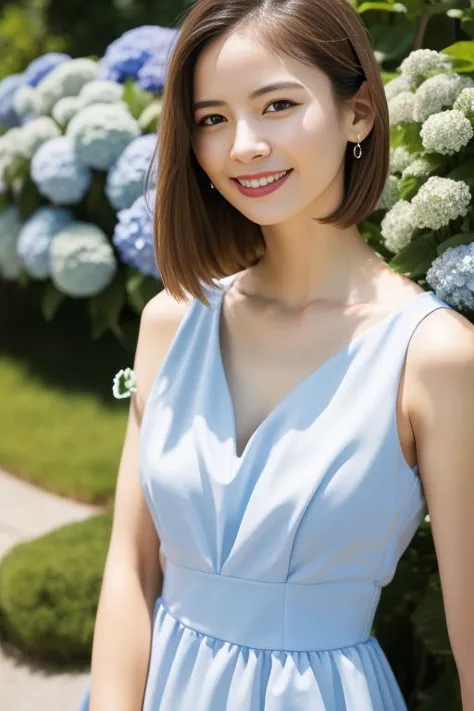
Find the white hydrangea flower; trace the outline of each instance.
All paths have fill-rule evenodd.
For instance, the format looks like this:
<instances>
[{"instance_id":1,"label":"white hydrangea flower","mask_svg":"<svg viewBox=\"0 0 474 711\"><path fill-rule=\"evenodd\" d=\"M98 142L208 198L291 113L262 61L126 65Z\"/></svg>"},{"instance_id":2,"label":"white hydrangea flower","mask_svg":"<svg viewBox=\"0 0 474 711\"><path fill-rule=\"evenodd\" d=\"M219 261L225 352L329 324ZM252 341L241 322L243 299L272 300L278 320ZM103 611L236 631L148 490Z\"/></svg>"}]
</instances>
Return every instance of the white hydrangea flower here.
<instances>
[{"instance_id":1,"label":"white hydrangea flower","mask_svg":"<svg viewBox=\"0 0 474 711\"><path fill-rule=\"evenodd\" d=\"M99 69L97 61L87 58L76 58L59 65L43 78L36 88L36 112L44 115L51 114L53 108L60 98L68 96L77 96L85 84L97 78Z\"/></svg>"},{"instance_id":2,"label":"white hydrangea flower","mask_svg":"<svg viewBox=\"0 0 474 711\"><path fill-rule=\"evenodd\" d=\"M27 123L21 130L21 153L25 159L30 160L38 148L46 141L53 138L59 137L61 133L56 123L50 118L45 116L41 116Z\"/></svg>"},{"instance_id":3,"label":"white hydrangea flower","mask_svg":"<svg viewBox=\"0 0 474 711\"><path fill-rule=\"evenodd\" d=\"M431 153L438 153L444 155L453 155L458 152L469 143L474 134L471 122L459 110L449 110L432 115L428 118L421 127L420 134L424 148Z\"/></svg>"},{"instance_id":4,"label":"white hydrangea flower","mask_svg":"<svg viewBox=\"0 0 474 711\"><path fill-rule=\"evenodd\" d=\"M423 156L419 156L413 160L408 166L404 168L401 175L402 179L409 177L425 177L429 175L433 170L432 166L430 162L427 158Z\"/></svg>"},{"instance_id":5,"label":"white hydrangea flower","mask_svg":"<svg viewBox=\"0 0 474 711\"><path fill-rule=\"evenodd\" d=\"M414 210L411 204L405 200L399 200L386 214L381 223L381 233L387 247L389 249L396 254L409 244L416 228L416 224Z\"/></svg>"},{"instance_id":6,"label":"white hydrangea flower","mask_svg":"<svg viewBox=\"0 0 474 711\"><path fill-rule=\"evenodd\" d=\"M436 230L448 225L451 220L466 216L471 200L471 195L469 187L465 182L437 176L431 176L421 187L410 203L413 207L417 227Z\"/></svg>"},{"instance_id":7,"label":"white hydrangea flower","mask_svg":"<svg viewBox=\"0 0 474 711\"><path fill-rule=\"evenodd\" d=\"M415 121L422 123L430 116L439 112L446 108L451 108L456 99L464 88L472 87L474 83L470 77L463 77L454 73L446 73L434 76L427 79L420 85L415 93L414 110L413 114Z\"/></svg>"},{"instance_id":8,"label":"white hydrangea flower","mask_svg":"<svg viewBox=\"0 0 474 711\"><path fill-rule=\"evenodd\" d=\"M435 260L426 275L426 280L440 298L454 307L469 310L474 310L474 242L467 245L460 245L448 248Z\"/></svg>"},{"instance_id":9,"label":"white hydrangea flower","mask_svg":"<svg viewBox=\"0 0 474 711\"><path fill-rule=\"evenodd\" d=\"M25 84L16 91L13 102L15 111L19 116L25 116L35 114L35 102L36 90L27 84Z\"/></svg>"},{"instance_id":10,"label":"white hydrangea flower","mask_svg":"<svg viewBox=\"0 0 474 711\"><path fill-rule=\"evenodd\" d=\"M391 175L389 175L385 184L383 192L381 196L375 209L377 210L380 209L388 210L393 207L398 200L398 195L399 183L400 181L398 177Z\"/></svg>"},{"instance_id":11,"label":"white hydrangea flower","mask_svg":"<svg viewBox=\"0 0 474 711\"><path fill-rule=\"evenodd\" d=\"M116 399L122 399L130 397L132 393L137 391L137 380L134 372L130 367L119 371L114 377L112 390L113 394Z\"/></svg>"},{"instance_id":12,"label":"white hydrangea flower","mask_svg":"<svg viewBox=\"0 0 474 711\"><path fill-rule=\"evenodd\" d=\"M390 126L406 123L410 123L414 121L414 107L415 95L413 92L401 92L388 102L389 116Z\"/></svg>"},{"instance_id":13,"label":"white hydrangea flower","mask_svg":"<svg viewBox=\"0 0 474 711\"><path fill-rule=\"evenodd\" d=\"M52 115L54 119L61 127L65 128L69 122L82 108L82 104L79 97L63 97L55 104L52 110Z\"/></svg>"},{"instance_id":14,"label":"white hydrangea flower","mask_svg":"<svg viewBox=\"0 0 474 711\"><path fill-rule=\"evenodd\" d=\"M114 81L96 79L84 85L80 92L78 97L81 105L83 108L95 103L116 103L122 99L124 92L124 86Z\"/></svg>"},{"instance_id":15,"label":"white hydrangea flower","mask_svg":"<svg viewBox=\"0 0 474 711\"><path fill-rule=\"evenodd\" d=\"M409 77L402 75L391 80L384 85L385 94L388 101L393 98L397 95L402 92L411 91L413 87L412 83Z\"/></svg>"},{"instance_id":16,"label":"white hydrangea flower","mask_svg":"<svg viewBox=\"0 0 474 711\"><path fill-rule=\"evenodd\" d=\"M449 56L430 49L419 49L411 52L402 62L400 66L401 75L406 77L413 83L418 83L422 80L435 73L448 72L452 70L452 63Z\"/></svg>"},{"instance_id":17,"label":"white hydrangea flower","mask_svg":"<svg viewBox=\"0 0 474 711\"><path fill-rule=\"evenodd\" d=\"M465 115L469 114L473 112L474 92L474 87L470 86L472 87L463 88L453 105L453 109L461 111Z\"/></svg>"},{"instance_id":18,"label":"white hydrangea flower","mask_svg":"<svg viewBox=\"0 0 474 711\"><path fill-rule=\"evenodd\" d=\"M390 171L392 174L396 173L401 174L406 167L413 161L413 154L409 152L404 146L399 146L394 148L390 148Z\"/></svg>"}]
</instances>

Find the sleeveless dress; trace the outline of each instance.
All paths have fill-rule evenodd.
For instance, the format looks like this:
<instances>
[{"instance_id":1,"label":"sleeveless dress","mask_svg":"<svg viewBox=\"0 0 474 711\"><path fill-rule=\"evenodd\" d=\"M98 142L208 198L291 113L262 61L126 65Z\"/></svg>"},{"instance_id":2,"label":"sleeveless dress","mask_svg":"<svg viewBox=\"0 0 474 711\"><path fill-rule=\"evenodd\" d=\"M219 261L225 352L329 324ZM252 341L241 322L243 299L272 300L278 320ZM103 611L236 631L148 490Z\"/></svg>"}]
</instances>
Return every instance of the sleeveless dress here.
<instances>
[{"instance_id":1,"label":"sleeveless dress","mask_svg":"<svg viewBox=\"0 0 474 711\"><path fill-rule=\"evenodd\" d=\"M219 342L222 300L234 277L227 277L209 292L210 308L194 300L186 313L152 387L143 418L140 448L140 481L167 560L162 593L154 603L151 653L142 711L406 711L406 705L382 647L370 633L381 591L393 578L398 561L412 539L426 511L417 465L412 469L405 460L398 436L396 406L398 386L410 339L418 324L435 309L451 307L430 291L416 294L397 312L371 326L310 373L271 412L252 435L241 455L237 455L235 420ZM87 693L82 708L87 709Z\"/></svg>"}]
</instances>

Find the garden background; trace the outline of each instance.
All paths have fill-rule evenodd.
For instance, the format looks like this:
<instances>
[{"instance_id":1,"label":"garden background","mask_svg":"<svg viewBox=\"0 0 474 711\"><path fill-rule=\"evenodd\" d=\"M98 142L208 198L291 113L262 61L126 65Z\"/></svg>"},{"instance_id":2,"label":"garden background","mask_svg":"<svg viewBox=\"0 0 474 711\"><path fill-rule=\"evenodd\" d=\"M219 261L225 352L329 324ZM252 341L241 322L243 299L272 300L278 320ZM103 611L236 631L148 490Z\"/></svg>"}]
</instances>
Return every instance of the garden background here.
<instances>
[{"instance_id":1,"label":"garden background","mask_svg":"<svg viewBox=\"0 0 474 711\"><path fill-rule=\"evenodd\" d=\"M147 300L162 288L153 258L150 193L145 192L147 172L160 163L155 149L167 61L187 0L105 0L88 4L80 0L27 0L0 4L0 468L47 491L104 508L99 515L14 547L0 562L0 637L31 663L58 664L67 669L88 669L94 622L109 537L115 485L128 405L112 396L113 374L132 363L140 313ZM386 88L391 120L391 165L385 193L373 214L361 227L368 241L394 269L435 291L474 323L474 0L418 0L367 2L352 0L371 36ZM382 599L373 631L383 645L411 711L431 711L460 708L455 667L447 635L429 519L423 522Z\"/></svg>"}]
</instances>

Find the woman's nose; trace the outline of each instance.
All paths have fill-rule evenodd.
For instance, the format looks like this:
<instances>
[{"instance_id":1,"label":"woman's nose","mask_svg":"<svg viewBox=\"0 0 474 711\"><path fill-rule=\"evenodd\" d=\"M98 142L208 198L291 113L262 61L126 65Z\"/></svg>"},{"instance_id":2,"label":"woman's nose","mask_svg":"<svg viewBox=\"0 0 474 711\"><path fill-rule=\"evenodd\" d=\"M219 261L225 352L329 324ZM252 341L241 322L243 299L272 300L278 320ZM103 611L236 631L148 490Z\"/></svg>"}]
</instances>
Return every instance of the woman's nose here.
<instances>
[{"instance_id":1,"label":"woman's nose","mask_svg":"<svg viewBox=\"0 0 474 711\"><path fill-rule=\"evenodd\" d=\"M237 125L230 155L231 158L238 161L249 161L253 159L257 156L265 156L269 154L270 148L266 140L259 138L255 130L251 128L247 122L241 121Z\"/></svg>"}]
</instances>

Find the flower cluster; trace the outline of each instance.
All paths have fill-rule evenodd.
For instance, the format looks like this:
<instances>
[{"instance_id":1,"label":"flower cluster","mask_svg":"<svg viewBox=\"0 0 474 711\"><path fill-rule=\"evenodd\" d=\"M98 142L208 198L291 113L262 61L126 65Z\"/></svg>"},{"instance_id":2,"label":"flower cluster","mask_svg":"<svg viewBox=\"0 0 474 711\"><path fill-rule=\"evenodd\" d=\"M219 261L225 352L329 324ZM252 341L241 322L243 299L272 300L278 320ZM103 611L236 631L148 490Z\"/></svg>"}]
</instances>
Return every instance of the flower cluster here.
<instances>
[{"instance_id":1,"label":"flower cluster","mask_svg":"<svg viewBox=\"0 0 474 711\"><path fill-rule=\"evenodd\" d=\"M58 289L69 296L78 297L94 296L104 290L110 283L114 277L117 269L117 265L113 250L107 237L103 231L95 225L81 222L74 222L57 233L52 241L50 252L51 278Z\"/></svg>"},{"instance_id":2,"label":"flower cluster","mask_svg":"<svg viewBox=\"0 0 474 711\"><path fill-rule=\"evenodd\" d=\"M474 310L474 243L466 245L460 245L446 249L433 263L426 275L427 282L436 292L440 298L455 307L465 310Z\"/></svg>"},{"instance_id":3,"label":"flower cluster","mask_svg":"<svg viewBox=\"0 0 474 711\"><path fill-rule=\"evenodd\" d=\"M145 185L145 178L150 167L157 143L155 136L151 134L145 134L132 141L125 149L118 159L111 167L108 174L105 191L110 202L116 210L128 209L139 196L143 194Z\"/></svg>"},{"instance_id":4,"label":"flower cluster","mask_svg":"<svg viewBox=\"0 0 474 711\"><path fill-rule=\"evenodd\" d=\"M78 58L60 64L53 69L38 85L36 89L35 100L35 106L37 114L51 115L53 109L55 105L61 98L69 96L77 96L85 84L97 78L98 70L98 64L91 59L83 58Z\"/></svg>"},{"instance_id":5,"label":"flower cluster","mask_svg":"<svg viewBox=\"0 0 474 711\"><path fill-rule=\"evenodd\" d=\"M24 84L24 78L22 74L15 74L6 77L0 81L0 129L6 127L6 128L13 127L20 125L20 119L15 109L14 101L17 90Z\"/></svg>"},{"instance_id":6,"label":"flower cluster","mask_svg":"<svg viewBox=\"0 0 474 711\"><path fill-rule=\"evenodd\" d=\"M426 227L433 230L437 230L448 225L450 221L466 215L471 202L471 195L469 187L465 182L435 176L431 176L421 187L418 192L412 199L411 203L415 210L416 222L418 228Z\"/></svg>"},{"instance_id":7,"label":"flower cluster","mask_svg":"<svg viewBox=\"0 0 474 711\"><path fill-rule=\"evenodd\" d=\"M113 243L119 252L122 260L126 263L135 267L142 273L159 279L159 272L156 262L154 247L153 224L148 205L147 196L141 195L129 209L121 210L118 214L118 220L113 237Z\"/></svg>"},{"instance_id":8,"label":"flower cluster","mask_svg":"<svg viewBox=\"0 0 474 711\"><path fill-rule=\"evenodd\" d=\"M53 239L62 229L74 221L73 215L66 209L44 206L36 210L33 214L23 225L19 234L17 249L23 266L28 274L35 279L46 279L51 276L50 257L50 250Z\"/></svg>"},{"instance_id":9,"label":"flower cluster","mask_svg":"<svg viewBox=\"0 0 474 711\"><path fill-rule=\"evenodd\" d=\"M426 120L421 127L420 134L424 148L429 152L450 155L457 153L468 144L474 135L474 131L470 121L464 115L461 111L453 109L430 115Z\"/></svg>"},{"instance_id":10,"label":"flower cluster","mask_svg":"<svg viewBox=\"0 0 474 711\"><path fill-rule=\"evenodd\" d=\"M61 136L45 142L34 155L31 162L31 176L40 193L56 205L71 205L79 203L85 195L91 182L92 176L89 168L79 162L72 140L67 136Z\"/></svg>"}]
</instances>

